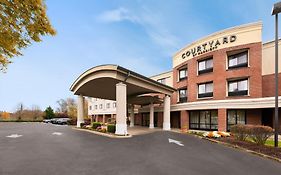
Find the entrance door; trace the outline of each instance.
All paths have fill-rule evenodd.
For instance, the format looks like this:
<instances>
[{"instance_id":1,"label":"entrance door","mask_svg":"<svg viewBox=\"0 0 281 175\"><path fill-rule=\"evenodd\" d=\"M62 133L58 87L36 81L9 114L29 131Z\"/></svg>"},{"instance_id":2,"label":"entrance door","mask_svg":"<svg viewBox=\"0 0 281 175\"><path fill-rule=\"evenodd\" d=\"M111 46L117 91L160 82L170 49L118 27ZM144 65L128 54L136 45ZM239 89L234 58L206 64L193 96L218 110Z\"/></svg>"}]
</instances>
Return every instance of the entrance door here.
<instances>
[{"instance_id":1,"label":"entrance door","mask_svg":"<svg viewBox=\"0 0 281 175\"><path fill-rule=\"evenodd\" d=\"M154 112L154 127L158 127L158 113L156 112Z\"/></svg>"},{"instance_id":2,"label":"entrance door","mask_svg":"<svg viewBox=\"0 0 281 175\"><path fill-rule=\"evenodd\" d=\"M142 113L142 124L140 125L145 126L149 126L149 113Z\"/></svg>"},{"instance_id":3,"label":"entrance door","mask_svg":"<svg viewBox=\"0 0 281 175\"><path fill-rule=\"evenodd\" d=\"M262 125L273 127L273 110L275 109L263 109L262 112Z\"/></svg>"}]
</instances>

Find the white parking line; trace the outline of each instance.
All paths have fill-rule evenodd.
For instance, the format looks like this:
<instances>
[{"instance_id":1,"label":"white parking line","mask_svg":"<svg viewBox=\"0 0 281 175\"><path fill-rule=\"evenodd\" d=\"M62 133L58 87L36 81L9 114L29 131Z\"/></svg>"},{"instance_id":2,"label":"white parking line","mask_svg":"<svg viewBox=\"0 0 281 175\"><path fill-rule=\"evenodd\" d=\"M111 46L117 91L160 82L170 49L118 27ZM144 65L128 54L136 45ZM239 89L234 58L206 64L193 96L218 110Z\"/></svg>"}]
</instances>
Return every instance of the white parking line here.
<instances>
[{"instance_id":1,"label":"white parking line","mask_svg":"<svg viewBox=\"0 0 281 175\"><path fill-rule=\"evenodd\" d=\"M59 136L63 134L60 132L53 132L52 135L58 135Z\"/></svg>"},{"instance_id":2,"label":"white parking line","mask_svg":"<svg viewBox=\"0 0 281 175\"><path fill-rule=\"evenodd\" d=\"M182 141L178 141L173 139L168 138L169 143L172 143L176 144L180 146L184 146L185 145L180 142Z\"/></svg>"},{"instance_id":3,"label":"white parking line","mask_svg":"<svg viewBox=\"0 0 281 175\"><path fill-rule=\"evenodd\" d=\"M22 135L15 134L11 134L11 135L5 137L11 138L15 138L22 137Z\"/></svg>"}]
</instances>

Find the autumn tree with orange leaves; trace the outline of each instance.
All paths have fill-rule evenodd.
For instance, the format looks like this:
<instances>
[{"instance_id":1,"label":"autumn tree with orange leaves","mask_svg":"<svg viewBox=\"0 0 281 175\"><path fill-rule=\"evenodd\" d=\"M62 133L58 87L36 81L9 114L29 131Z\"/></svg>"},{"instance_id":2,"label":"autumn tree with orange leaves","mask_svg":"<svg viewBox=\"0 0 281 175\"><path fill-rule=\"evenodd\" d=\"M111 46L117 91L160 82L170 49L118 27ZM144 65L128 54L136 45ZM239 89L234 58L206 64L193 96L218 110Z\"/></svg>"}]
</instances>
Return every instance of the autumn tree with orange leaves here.
<instances>
[{"instance_id":1,"label":"autumn tree with orange leaves","mask_svg":"<svg viewBox=\"0 0 281 175\"><path fill-rule=\"evenodd\" d=\"M55 31L51 25L49 20L46 14L46 6L44 0L0 0L0 71L4 72L7 68L7 65L12 62L11 59L16 56L22 55L21 49L25 48L33 42L41 42L41 36L48 35L55 35Z\"/></svg>"}]
</instances>

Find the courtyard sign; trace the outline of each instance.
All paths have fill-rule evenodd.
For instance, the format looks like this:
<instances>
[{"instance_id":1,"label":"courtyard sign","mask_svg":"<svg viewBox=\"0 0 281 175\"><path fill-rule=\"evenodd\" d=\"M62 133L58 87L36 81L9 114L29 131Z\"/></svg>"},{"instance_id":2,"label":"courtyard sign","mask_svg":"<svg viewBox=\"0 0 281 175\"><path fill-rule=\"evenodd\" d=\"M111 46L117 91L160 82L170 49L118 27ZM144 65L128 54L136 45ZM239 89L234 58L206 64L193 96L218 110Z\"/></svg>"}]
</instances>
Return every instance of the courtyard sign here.
<instances>
[{"instance_id":1,"label":"courtyard sign","mask_svg":"<svg viewBox=\"0 0 281 175\"><path fill-rule=\"evenodd\" d=\"M193 48L189 50L188 50L182 54L182 59L188 58L191 54L194 58L194 56L200 55L207 52L212 51L218 48L218 46L226 44L235 42L237 37L235 36L237 35L232 35L230 36L225 37L215 40L211 40L213 41L206 42Z\"/></svg>"}]
</instances>

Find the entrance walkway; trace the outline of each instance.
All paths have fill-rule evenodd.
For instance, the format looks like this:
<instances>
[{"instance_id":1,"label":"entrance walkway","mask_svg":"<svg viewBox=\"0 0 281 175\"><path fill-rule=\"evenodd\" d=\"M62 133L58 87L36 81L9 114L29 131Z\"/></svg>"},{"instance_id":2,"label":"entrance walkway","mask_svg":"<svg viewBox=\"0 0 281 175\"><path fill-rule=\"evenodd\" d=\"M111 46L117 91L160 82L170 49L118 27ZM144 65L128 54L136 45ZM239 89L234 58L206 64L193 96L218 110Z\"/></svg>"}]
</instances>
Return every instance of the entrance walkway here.
<instances>
[{"instance_id":1,"label":"entrance walkway","mask_svg":"<svg viewBox=\"0 0 281 175\"><path fill-rule=\"evenodd\" d=\"M128 132L129 134L134 136L135 135L142 135L156 132L160 131L164 131L162 130L164 129L156 127L151 129L151 128L144 126L133 126L135 127L130 127L126 128L128 129ZM175 132L179 132L178 133L182 131L180 129L172 128L171 131Z\"/></svg>"},{"instance_id":2,"label":"entrance walkway","mask_svg":"<svg viewBox=\"0 0 281 175\"><path fill-rule=\"evenodd\" d=\"M133 127L128 127L128 132L129 134L134 136L135 135L142 135L152 133L158 131L162 131L162 128L155 128L151 129L147 127L139 126L135 126Z\"/></svg>"}]
</instances>

